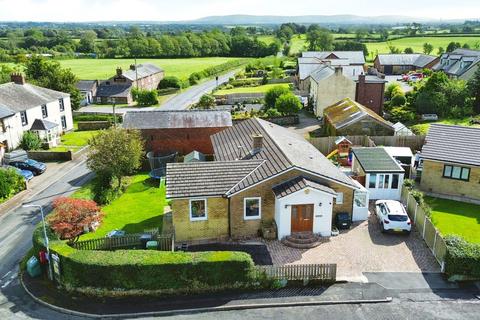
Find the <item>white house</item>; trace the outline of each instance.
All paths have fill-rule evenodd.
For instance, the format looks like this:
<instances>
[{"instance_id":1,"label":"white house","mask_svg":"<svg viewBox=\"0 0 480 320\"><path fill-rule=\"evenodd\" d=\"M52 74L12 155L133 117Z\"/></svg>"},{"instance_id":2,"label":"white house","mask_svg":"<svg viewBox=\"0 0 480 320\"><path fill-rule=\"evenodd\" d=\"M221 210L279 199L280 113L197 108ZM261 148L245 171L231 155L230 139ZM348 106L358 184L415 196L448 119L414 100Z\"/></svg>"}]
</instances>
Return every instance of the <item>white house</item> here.
<instances>
[{"instance_id":1,"label":"white house","mask_svg":"<svg viewBox=\"0 0 480 320\"><path fill-rule=\"evenodd\" d=\"M19 74L12 74L11 78L12 82L0 85L0 161L2 161L4 152L8 150L12 150L18 147L24 132L30 130L38 133L40 137L51 145L55 145L60 134L73 129L73 122L70 98L69 94L56 91L40 87L26 83L23 75Z\"/></svg>"},{"instance_id":2,"label":"white house","mask_svg":"<svg viewBox=\"0 0 480 320\"><path fill-rule=\"evenodd\" d=\"M400 200L401 196L401 189L404 179L405 171L401 164L396 160L382 147L352 148L353 155L352 160L352 170L359 180L364 181L364 186L369 192L369 196L371 200Z\"/></svg>"}]
</instances>

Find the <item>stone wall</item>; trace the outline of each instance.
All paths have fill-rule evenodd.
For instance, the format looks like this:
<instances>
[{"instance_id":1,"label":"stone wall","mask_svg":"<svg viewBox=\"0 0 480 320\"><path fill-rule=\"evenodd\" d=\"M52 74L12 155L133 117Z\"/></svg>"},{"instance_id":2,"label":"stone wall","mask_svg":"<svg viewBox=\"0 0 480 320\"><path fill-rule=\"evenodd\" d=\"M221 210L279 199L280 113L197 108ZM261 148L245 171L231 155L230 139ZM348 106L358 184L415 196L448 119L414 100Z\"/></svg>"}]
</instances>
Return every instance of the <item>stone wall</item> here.
<instances>
[{"instance_id":1,"label":"stone wall","mask_svg":"<svg viewBox=\"0 0 480 320\"><path fill-rule=\"evenodd\" d=\"M52 151L29 151L27 156L31 159L36 160L42 162L48 162L65 161L69 161L73 160L73 152L71 151L60 152Z\"/></svg>"},{"instance_id":2,"label":"stone wall","mask_svg":"<svg viewBox=\"0 0 480 320\"><path fill-rule=\"evenodd\" d=\"M264 120L283 126L291 125L295 125L299 123L299 116L297 115L288 115L286 116L279 116L275 117L261 118ZM247 119L237 119L232 121L234 124L238 123L242 121L249 120Z\"/></svg>"}]
</instances>

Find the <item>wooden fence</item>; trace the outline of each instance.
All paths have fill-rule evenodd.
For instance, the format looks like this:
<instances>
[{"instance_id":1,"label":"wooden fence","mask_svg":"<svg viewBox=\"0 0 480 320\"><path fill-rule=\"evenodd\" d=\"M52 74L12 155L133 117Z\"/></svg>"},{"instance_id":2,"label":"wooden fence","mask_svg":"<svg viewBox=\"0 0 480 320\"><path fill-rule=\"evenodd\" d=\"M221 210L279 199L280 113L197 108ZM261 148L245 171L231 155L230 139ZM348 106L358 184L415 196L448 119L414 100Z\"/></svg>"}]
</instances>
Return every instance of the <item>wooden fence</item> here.
<instances>
[{"instance_id":1,"label":"wooden fence","mask_svg":"<svg viewBox=\"0 0 480 320\"><path fill-rule=\"evenodd\" d=\"M444 270L444 263L447 250L445 241L423 209L409 192L407 188L403 187L401 201L405 205L408 214L413 224L424 240L441 267L442 273Z\"/></svg>"},{"instance_id":2,"label":"wooden fence","mask_svg":"<svg viewBox=\"0 0 480 320\"><path fill-rule=\"evenodd\" d=\"M78 250L103 250L132 249L142 249L142 244L140 240L140 234L133 234L120 237L105 238L101 238L82 241L75 242L71 246ZM153 241L157 241L158 245L157 249L161 251L174 251L174 238L173 234L167 235L161 234L163 235L153 235L152 238Z\"/></svg>"},{"instance_id":3,"label":"wooden fence","mask_svg":"<svg viewBox=\"0 0 480 320\"><path fill-rule=\"evenodd\" d=\"M351 141L353 145L366 147L383 146L410 147L412 151L421 150L425 140L425 136L355 136L346 136L347 139ZM336 148L335 141L340 137L332 136L327 137L310 138L310 143L316 147L321 152L326 156Z\"/></svg>"},{"instance_id":4,"label":"wooden fence","mask_svg":"<svg viewBox=\"0 0 480 320\"><path fill-rule=\"evenodd\" d=\"M263 274L272 279L299 280L320 280L328 282L336 282L336 274L337 264L306 264L304 265L289 265L279 266L275 265L271 266L256 266L257 273Z\"/></svg>"}]
</instances>

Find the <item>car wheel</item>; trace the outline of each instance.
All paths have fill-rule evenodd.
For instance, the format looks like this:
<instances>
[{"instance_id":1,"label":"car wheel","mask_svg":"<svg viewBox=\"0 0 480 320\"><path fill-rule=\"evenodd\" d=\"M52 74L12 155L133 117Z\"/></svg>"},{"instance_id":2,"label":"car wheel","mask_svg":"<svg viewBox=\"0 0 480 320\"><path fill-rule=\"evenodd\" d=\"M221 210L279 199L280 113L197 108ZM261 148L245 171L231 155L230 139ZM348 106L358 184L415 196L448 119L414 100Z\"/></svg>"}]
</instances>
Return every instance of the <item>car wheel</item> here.
<instances>
[{"instance_id":1,"label":"car wheel","mask_svg":"<svg viewBox=\"0 0 480 320\"><path fill-rule=\"evenodd\" d=\"M384 233L387 231L385 229L383 223L381 223L381 232Z\"/></svg>"}]
</instances>

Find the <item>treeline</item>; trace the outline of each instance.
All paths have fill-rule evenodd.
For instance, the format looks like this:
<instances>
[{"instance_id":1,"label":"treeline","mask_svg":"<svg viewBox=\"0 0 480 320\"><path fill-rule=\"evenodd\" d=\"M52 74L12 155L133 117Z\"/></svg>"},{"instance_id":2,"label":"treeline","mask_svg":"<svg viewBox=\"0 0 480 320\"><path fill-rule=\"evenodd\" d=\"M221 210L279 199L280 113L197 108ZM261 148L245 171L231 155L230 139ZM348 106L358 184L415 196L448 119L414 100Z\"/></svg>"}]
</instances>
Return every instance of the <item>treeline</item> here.
<instances>
[{"instance_id":1,"label":"treeline","mask_svg":"<svg viewBox=\"0 0 480 320\"><path fill-rule=\"evenodd\" d=\"M64 30L52 30L30 29L25 31L17 30L5 31L4 40L0 41L0 61L13 61L15 56L30 53L43 54L47 53L54 54L62 54L68 56L79 55L76 53L93 54L99 57L112 58L120 57L125 58L137 57L142 58L176 58L222 56L249 57L261 57L276 54L280 49L279 43L275 42L268 45L259 40L245 29L241 28L235 28L229 33L218 30L200 32L162 33L146 33L137 27L131 27L128 33L117 32L113 34L110 29L92 30L84 30L79 39L75 39ZM108 39L107 36L116 36L112 39Z\"/></svg>"}]
</instances>

